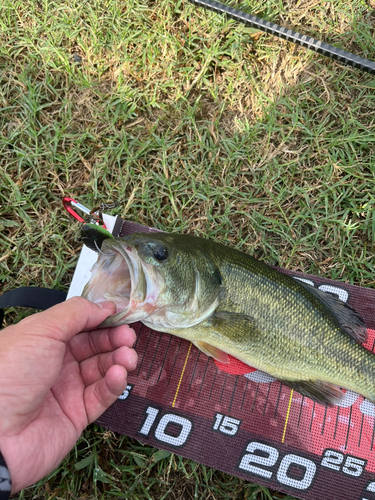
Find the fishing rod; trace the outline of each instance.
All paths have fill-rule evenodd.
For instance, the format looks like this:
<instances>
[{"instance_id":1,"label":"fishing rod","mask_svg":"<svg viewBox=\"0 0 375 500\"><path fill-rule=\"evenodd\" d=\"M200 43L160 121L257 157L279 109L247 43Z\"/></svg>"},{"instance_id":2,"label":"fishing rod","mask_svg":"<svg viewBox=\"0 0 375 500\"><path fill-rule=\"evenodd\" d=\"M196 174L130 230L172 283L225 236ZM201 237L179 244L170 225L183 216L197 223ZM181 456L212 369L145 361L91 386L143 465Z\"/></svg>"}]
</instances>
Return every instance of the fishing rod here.
<instances>
[{"instance_id":1,"label":"fishing rod","mask_svg":"<svg viewBox=\"0 0 375 500\"><path fill-rule=\"evenodd\" d=\"M213 0L189 0L190 3L196 5L220 14L224 14L233 19L244 24L292 42L307 48L332 59L338 60L341 63L355 67L371 74L375 74L375 62L369 60L338 48L311 37L304 35L271 22L246 13Z\"/></svg>"}]
</instances>

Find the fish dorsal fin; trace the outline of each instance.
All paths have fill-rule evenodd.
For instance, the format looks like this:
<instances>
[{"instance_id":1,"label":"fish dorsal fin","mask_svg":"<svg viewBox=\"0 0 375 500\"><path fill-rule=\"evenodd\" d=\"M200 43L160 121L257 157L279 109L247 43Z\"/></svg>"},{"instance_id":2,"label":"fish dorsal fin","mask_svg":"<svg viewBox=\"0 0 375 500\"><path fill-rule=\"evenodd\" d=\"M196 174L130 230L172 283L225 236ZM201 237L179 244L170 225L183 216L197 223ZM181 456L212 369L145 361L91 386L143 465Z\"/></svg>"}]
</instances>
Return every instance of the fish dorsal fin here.
<instances>
[{"instance_id":1,"label":"fish dorsal fin","mask_svg":"<svg viewBox=\"0 0 375 500\"><path fill-rule=\"evenodd\" d=\"M331 383L321 381L317 380L313 381L296 381L284 380L278 379L284 384L297 391L302 395L307 397L320 404L326 404L329 406L333 406L339 403L344 398L344 394L339 387Z\"/></svg>"},{"instance_id":2,"label":"fish dorsal fin","mask_svg":"<svg viewBox=\"0 0 375 500\"><path fill-rule=\"evenodd\" d=\"M212 357L221 363L228 364L230 363L230 360L228 354L227 354L218 348L215 347L203 341L195 341L194 344L203 352L208 356Z\"/></svg>"},{"instance_id":3,"label":"fish dorsal fin","mask_svg":"<svg viewBox=\"0 0 375 500\"><path fill-rule=\"evenodd\" d=\"M367 339L367 332L366 325L358 312L346 303L342 301L334 294L320 290L308 284L298 280L298 282L321 302L329 308L341 328L354 340L359 343L365 343Z\"/></svg>"}]
</instances>

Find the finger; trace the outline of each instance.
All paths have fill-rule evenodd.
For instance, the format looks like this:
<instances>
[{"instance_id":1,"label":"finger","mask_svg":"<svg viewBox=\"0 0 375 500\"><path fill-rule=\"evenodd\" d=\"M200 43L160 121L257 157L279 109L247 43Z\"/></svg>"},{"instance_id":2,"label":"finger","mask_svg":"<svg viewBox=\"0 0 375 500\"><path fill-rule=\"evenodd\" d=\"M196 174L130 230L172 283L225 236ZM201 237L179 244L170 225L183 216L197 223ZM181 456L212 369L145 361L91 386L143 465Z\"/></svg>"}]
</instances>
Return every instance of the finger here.
<instances>
[{"instance_id":1,"label":"finger","mask_svg":"<svg viewBox=\"0 0 375 500\"><path fill-rule=\"evenodd\" d=\"M109 369L114 365L123 366L128 373L136 368L138 357L135 351L126 346L123 346L115 351L94 356L85 360L80 363L80 371L86 387L96 382L105 376Z\"/></svg>"},{"instance_id":2,"label":"finger","mask_svg":"<svg viewBox=\"0 0 375 500\"><path fill-rule=\"evenodd\" d=\"M116 305L112 302L103 302L99 304L95 304L81 297L74 297L45 311L33 315L26 318L20 322L28 332L41 335L65 342L69 340L78 333L93 329L99 325L109 316L116 313Z\"/></svg>"},{"instance_id":3,"label":"finger","mask_svg":"<svg viewBox=\"0 0 375 500\"><path fill-rule=\"evenodd\" d=\"M74 357L79 362L98 354L112 351L123 346L132 347L136 339L136 335L133 329L126 325L122 325L118 327L108 328L97 330L90 332L84 332L72 338L69 343L69 346Z\"/></svg>"},{"instance_id":4,"label":"finger","mask_svg":"<svg viewBox=\"0 0 375 500\"><path fill-rule=\"evenodd\" d=\"M127 382L127 373L124 367L115 365L108 370L105 377L87 387L84 392L84 400L89 423L91 423L97 419L108 407L116 401L126 388Z\"/></svg>"}]
</instances>

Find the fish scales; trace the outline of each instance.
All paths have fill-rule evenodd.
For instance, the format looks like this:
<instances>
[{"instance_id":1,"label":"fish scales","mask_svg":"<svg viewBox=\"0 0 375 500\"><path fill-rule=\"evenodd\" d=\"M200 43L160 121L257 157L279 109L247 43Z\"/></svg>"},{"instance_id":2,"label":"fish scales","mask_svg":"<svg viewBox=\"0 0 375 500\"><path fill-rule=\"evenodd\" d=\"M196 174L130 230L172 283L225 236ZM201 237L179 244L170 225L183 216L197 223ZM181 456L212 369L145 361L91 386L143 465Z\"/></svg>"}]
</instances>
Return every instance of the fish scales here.
<instances>
[{"instance_id":1,"label":"fish scales","mask_svg":"<svg viewBox=\"0 0 375 500\"><path fill-rule=\"evenodd\" d=\"M110 299L115 301L119 311L105 322L108 326L139 320L156 330L170 333L189 340L204 352L224 363L228 353L258 369L262 370L316 401L333 404L342 397L341 387L358 392L375 402L375 356L359 344L365 337L365 325L358 314L335 297L315 289L276 270L246 254L215 242L187 235L159 233L161 234L135 234L120 238L105 239L91 278L83 295L94 301ZM112 255L122 255L124 276L131 276L131 284L118 288L120 279L117 259L116 276L110 275ZM100 288L100 282L106 283L106 290Z\"/></svg>"},{"instance_id":2,"label":"fish scales","mask_svg":"<svg viewBox=\"0 0 375 500\"><path fill-rule=\"evenodd\" d=\"M269 373L278 379L305 380L317 379L330 382L359 392L364 391L368 394L374 394L375 368L375 357L358 344L354 344L349 336L345 335L328 315L322 305L313 297L294 279L282 274L247 255L225 247L226 252L221 254L219 260L215 251L211 251L211 257L221 272L228 298L221 304L219 309L224 311L233 309L233 303L238 305L234 311L252 315L259 329L259 334L249 334L248 329L235 325L227 324L227 335L220 339L220 346L227 346L226 337L230 344L230 353L250 365ZM211 342L216 334L210 335L209 329L205 329L205 334L210 336ZM356 378L355 388L349 381ZM230 261L222 262L225 257ZM360 391L358 384L361 377ZM236 260L233 265L230 260ZM202 336L202 331L197 336Z\"/></svg>"}]
</instances>

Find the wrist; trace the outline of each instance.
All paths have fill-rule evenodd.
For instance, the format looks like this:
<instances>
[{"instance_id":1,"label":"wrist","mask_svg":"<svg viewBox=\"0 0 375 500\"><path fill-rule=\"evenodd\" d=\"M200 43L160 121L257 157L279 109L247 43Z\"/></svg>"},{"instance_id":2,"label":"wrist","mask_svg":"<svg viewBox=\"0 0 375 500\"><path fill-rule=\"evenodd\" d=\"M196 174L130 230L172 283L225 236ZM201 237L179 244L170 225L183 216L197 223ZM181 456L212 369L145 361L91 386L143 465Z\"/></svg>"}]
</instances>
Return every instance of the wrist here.
<instances>
[{"instance_id":1,"label":"wrist","mask_svg":"<svg viewBox=\"0 0 375 500\"><path fill-rule=\"evenodd\" d=\"M10 475L7 465L3 456L0 449L0 500L8 500L10 496L11 492L11 487L12 487Z\"/></svg>"}]
</instances>

